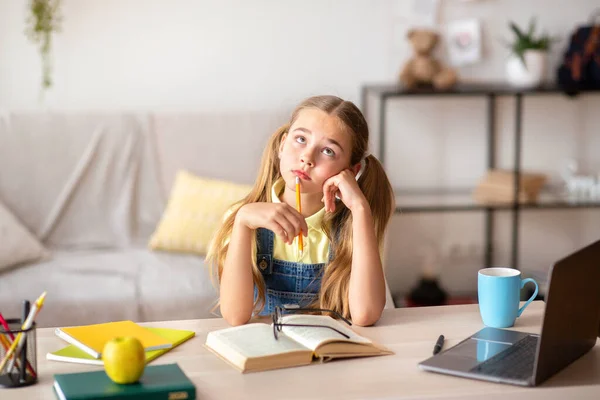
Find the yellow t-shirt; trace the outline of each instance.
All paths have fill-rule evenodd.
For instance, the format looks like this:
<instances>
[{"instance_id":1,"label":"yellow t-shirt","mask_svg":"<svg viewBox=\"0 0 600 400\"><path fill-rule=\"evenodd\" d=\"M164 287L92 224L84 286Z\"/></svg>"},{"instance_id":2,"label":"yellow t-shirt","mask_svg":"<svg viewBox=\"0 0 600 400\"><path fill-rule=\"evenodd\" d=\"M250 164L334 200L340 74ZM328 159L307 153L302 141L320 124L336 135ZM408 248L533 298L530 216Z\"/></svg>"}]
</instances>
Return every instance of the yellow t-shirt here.
<instances>
[{"instance_id":1,"label":"yellow t-shirt","mask_svg":"<svg viewBox=\"0 0 600 400\"><path fill-rule=\"evenodd\" d=\"M308 236L303 237L303 253L302 257L299 256L298 245L298 239L297 237L291 245L287 244L276 235L274 237L273 257L282 261L301 262L305 264L327 263L329 260L329 248L330 242L324 231L322 230L321 225L325 212L324 207L312 215L306 218L308 229ZM272 201L275 203L281 203L280 196L283 192L285 188L285 183L282 179L278 179L274 184L272 188Z\"/></svg>"},{"instance_id":2,"label":"yellow t-shirt","mask_svg":"<svg viewBox=\"0 0 600 400\"><path fill-rule=\"evenodd\" d=\"M273 252L273 257L282 261L299 262L306 264L328 263L329 259L329 240L324 232L321 228L321 224L325 211L324 207L314 214L306 218L306 221L309 229L308 236L303 238L303 254L301 258L299 255L297 237L291 245L288 245L276 235L274 235ZM275 182L272 188L272 201L275 203L281 203L279 196L283 193L285 182L281 178ZM228 209L223 218L224 220L232 213L232 209ZM225 240L228 242L229 238Z\"/></svg>"}]
</instances>

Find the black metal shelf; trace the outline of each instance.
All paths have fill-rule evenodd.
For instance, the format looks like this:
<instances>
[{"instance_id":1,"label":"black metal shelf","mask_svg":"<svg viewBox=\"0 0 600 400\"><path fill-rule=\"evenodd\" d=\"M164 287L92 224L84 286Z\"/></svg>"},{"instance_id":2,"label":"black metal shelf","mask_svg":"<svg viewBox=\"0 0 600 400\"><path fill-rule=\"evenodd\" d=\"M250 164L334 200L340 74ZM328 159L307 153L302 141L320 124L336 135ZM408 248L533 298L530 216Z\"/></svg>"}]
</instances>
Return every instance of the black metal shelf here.
<instances>
[{"instance_id":1,"label":"black metal shelf","mask_svg":"<svg viewBox=\"0 0 600 400\"><path fill-rule=\"evenodd\" d=\"M514 206L512 202L494 203L480 203L473 199L470 189L440 190L435 189L409 190L396 189L396 213L450 212L486 211L488 209L512 211ZM542 210L600 208L600 199L575 199L564 196L558 191L543 191L535 203L520 203L519 208L525 210Z\"/></svg>"},{"instance_id":2,"label":"black metal shelf","mask_svg":"<svg viewBox=\"0 0 600 400\"><path fill-rule=\"evenodd\" d=\"M481 211L485 212L484 225L485 239L484 266L492 266L493 254L494 212L505 210L512 211L512 251L511 266L518 269L519 234L520 216L521 210L534 209L550 209L593 208L600 207L600 201L575 201L560 197L549 198L547 193L536 204L522 204L518 202L520 188L522 137L523 96L534 95L568 94L572 96L578 93L599 93L600 89L585 90L575 93L552 83L529 89L516 88L506 84L489 82L483 83L472 83L461 83L448 90L442 91L427 87L408 90L399 84L378 84L364 85L361 89L362 112L367 116L368 95L373 94L379 98L377 113L379 120L379 139L378 156L385 169L386 127L387 103L394 98L415 98L431 96L438 97L477 96L487 98L487 169L496 169L495 116L496 100L497 96L513 96L515 100L514 160L513 167L514 179L513 202L506 204L495 204L487 205L477 204L463 193L461 199L459 190L440 195L439 191L435 198L430 194L419 199L413 192L409 198L401 188L396 192L397 198L396 212L440 212Z\"/></svg>"},{"instance_id":3,"label":"black metal shelf","mask_svg":"<svg viewBox=\"0 0 600 400\"><path fill-rule=\"evenodd\" d=\"M522 94L527 95L550 94L564 93L565 94L576 94L553 83L549 83L533 88L526 89L514 87L503 83L495 83L474 82L470 83L459 83L452 88L447 90L438 90L431 87L423 87L412 89L407 89L398 84L376 84L366 85L362 87L363 101L363 107L366 103L364 96L369 93L384 97L426 96L479 96L491 94L500 96ZM580 94L598 92L600 89L579 90Z\"/></svg>"}]
</instances>

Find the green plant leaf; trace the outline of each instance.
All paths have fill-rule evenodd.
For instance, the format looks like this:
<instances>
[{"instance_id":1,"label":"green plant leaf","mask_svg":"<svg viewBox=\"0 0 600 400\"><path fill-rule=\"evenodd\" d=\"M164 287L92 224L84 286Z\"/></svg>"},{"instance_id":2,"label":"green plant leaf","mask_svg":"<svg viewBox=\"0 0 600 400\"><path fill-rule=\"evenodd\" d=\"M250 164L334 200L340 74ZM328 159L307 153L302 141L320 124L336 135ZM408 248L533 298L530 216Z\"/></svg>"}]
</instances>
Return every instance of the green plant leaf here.
<instances>
[{"instance_id":1,"label":"green plant leaf","mask_svg":"<svg viewBox=\"0 0 600 400\"><path fill-rule=\"evenodd\" d=\"M536 18L534 17L532 17L529 24L528 36L531 37L533 37L535 29L536 23Z\"/></svg>"},{"instance_id":2,"label":"green plant leaf","mask_svg":"<svg viewBox=\"0 0 600 400\"><path fill-rule=\"evenodd\" d=\"M28 26L26 32L26 34L31 41L38 46L42 62L42 88L47 89L52 85L51 72L51 62L50 55L52 34L60 30L61 17L59 11L61 0L29 0L29 14L26 21Z\"/></svg>"},{"instance_id":3,"label":"green plant leaf","mask_svg":"<svg viewBox=\"0 0 600 400\"><path fill-rule=\"evenodd\" d=\"M517 37L517 38L519 41L526 40L526 37L516 24L514 22L510 22L510 27Z\"/></svg>"},{"instance_id":4,"label":"green plant leaf","mask_svg":"<svg viewBox=\"0 0 600 400\"><path fill-rule=\"evenodd\" d=\"M524 53L528 50L537 50L548 51L554 40L546 33L536 36L537 19L533 16L529 22L528 29L526 33L515 23L509 20L509 25L510 29L514 34L516 36L513 42L508 45L510 49L523 63L525 65Z\"/></svg>"}]
</instances>

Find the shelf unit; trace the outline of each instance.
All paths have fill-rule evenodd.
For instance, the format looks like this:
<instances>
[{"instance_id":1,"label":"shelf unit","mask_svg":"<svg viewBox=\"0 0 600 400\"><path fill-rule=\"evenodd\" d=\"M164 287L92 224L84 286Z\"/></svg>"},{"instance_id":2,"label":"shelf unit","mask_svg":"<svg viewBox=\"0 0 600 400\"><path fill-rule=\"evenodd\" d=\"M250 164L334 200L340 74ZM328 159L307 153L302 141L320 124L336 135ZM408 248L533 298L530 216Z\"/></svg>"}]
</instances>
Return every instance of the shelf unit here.
<instances>
[{"instance_id":1,"label":"shelf unit","mask_svg":"<svg viewBox=\"0 0 600 400\"><path fill-rule=\"evenodd\" d=\"M378 153L381 163L385 168L386 128L386 117L388 109L388 100L401 97L405 98L430 96L451 98L457 96L485 97L487 101L487 150L487 168L492 169L496 167L495 119L496 101L497 96L513 96L515 100L514 161L513 170L515 187L513 201L508 204L478 204L471 197L472 188L466 188L450 190L431 189L427 190L405 190L401 188L395 189L397 207L395 212L410 213L453 212L484 211L484 266L492 266L493 255L494 213L500 210L512 211L511 266L518 269L520 212L524 210L533 209L538 210L584 208L600 208L600 200L572 200L555 193L543 192L536 203L521 204L517 201L520 189L522 137L523 97L527 95L552 95L565 93L558 85L551 84L529 89L521 89L502 84L459 84L447 91L438 91L431 88L421 88L408 90L396 83L386 85L364 85L361 89L361 108L366 117L370 111L367 107L369 96L376 96L378 99L376 112L379 120L379 142ZM600 93L600 90L589 90L581 93Z\"/></svg>"}]
</instances>

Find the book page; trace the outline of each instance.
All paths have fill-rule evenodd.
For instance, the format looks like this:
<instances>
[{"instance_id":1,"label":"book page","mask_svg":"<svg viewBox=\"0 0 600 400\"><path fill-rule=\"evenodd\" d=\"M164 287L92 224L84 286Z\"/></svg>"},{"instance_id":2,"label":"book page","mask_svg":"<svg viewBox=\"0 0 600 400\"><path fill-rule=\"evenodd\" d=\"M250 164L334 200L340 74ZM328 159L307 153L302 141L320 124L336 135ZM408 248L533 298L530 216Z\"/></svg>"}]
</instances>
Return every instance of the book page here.
<instances>
[{"instance_id":1,"label":"book page","mask_svg":"<svg viewBox=\"0 0 600 400\"><path fill-rule=\"evenodd\" d=\"M206 345L221 353L233 351L244 358L255 358L300 351L306 352L308 349L300 344L281 334L280 333L278 341L274 338L272 325L260 323L254 323L215 331L208 333Z\"/></svg>"},{"instance_id":2,"label":"book page","mask_svg":"<svg viewBox=\"0 0 600 400\"><path fill-rule=\"evenodd\" d=\"M282 326L282 332L293 340L314 351L321 345L325 343L339 341L347 343L363 343L368 344L372 341L355 333L347 324L324 315L299 315L287 315L282 318L282 322L288 324L324 325L333 327L349 336L349 340L334 330L323 327L308 327Z\"/></svg>"}]
</instances>

